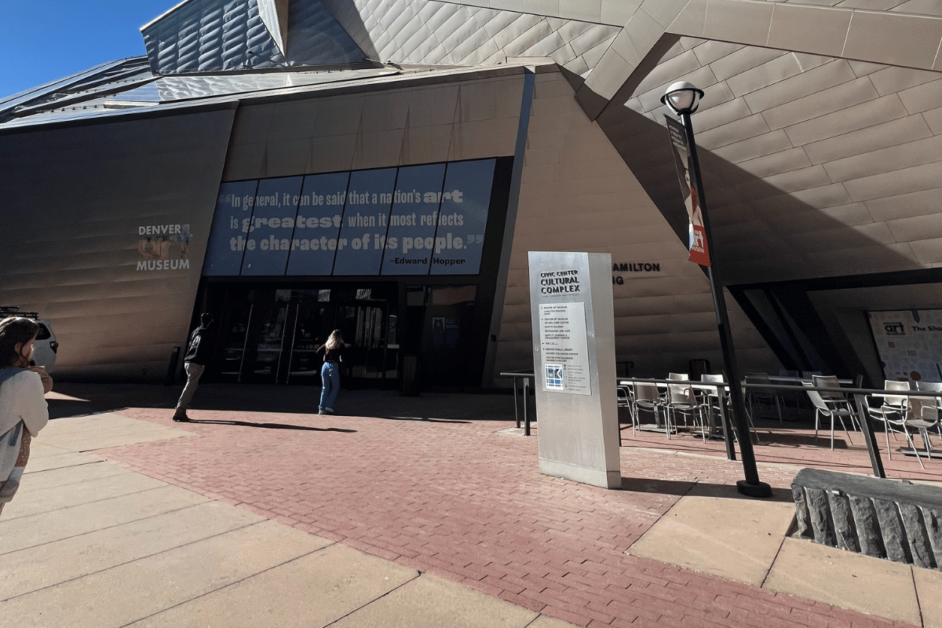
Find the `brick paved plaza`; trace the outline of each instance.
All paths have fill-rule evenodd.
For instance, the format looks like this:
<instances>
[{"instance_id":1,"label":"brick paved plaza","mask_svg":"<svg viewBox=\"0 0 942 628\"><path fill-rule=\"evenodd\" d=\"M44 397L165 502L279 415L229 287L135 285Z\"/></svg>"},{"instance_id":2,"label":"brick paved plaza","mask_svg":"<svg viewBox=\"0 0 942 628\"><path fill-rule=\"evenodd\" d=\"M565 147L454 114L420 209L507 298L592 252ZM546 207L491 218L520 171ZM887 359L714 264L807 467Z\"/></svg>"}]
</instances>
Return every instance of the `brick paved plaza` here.
<instances>
[{"instance_id":1,"label":"brick paved plaza","mask_svg":"<svg viewBox=\"0 0 942 628\"><path fill-rule=\"evenodd\" d=\"M145 475L243 508L256 514L388 560L459 583L532 610L582 626L884 626L895 622L624 553L696 485L702 489L727 486L741 478L741 465L722 458L722 443L703 443L686 433L667 441L662 435L645 435L633 441L627 428L621 455L623 490L609 491L541 475L537 468L537 439L514 429L510 396L430 395L408 400L393 393L346 393L339 408L384 417L326 416L287 410L303 406L304 392L269 389L274 412L259 411L265 400L245 401L250 410L232 410L250 395L224 386L206 386L202 402L228 409L192 411L193 423L174 425L195 435L102 450L95 453ZM829 452L824 439L811 448L812 432L797 430L757 449L760 475L776 489L775 500L789 502L788 485L803 463L866 473L868 460L861 442ZM121 415L169 426L171 412L164 408L132 407ZM887 471L919 475L915 462L895 456ZM153 399L138 395L139 405L159 405L160 390ZM922 478L939 480L938 462ZM760 434L767 442L777 437L760 427ZM77 407L61 400L62 413Z\"/></svg>"}]
</instances>

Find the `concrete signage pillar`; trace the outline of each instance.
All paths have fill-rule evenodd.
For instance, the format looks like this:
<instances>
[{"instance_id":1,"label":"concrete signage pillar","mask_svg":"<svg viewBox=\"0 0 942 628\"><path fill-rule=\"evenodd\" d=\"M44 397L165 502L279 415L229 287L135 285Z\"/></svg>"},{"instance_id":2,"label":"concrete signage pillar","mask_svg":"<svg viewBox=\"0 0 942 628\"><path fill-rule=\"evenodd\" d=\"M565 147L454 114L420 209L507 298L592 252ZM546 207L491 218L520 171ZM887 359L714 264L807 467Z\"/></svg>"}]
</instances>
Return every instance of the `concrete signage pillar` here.
<instances>
[{"instance_id":1,"label":"concrete signage pillar","mask_svg":"<svg viewBox=\"0 0 942 628\"><path fill-rule=\"evenodd\" d=\"M621 482L618 441L613 296L611 277L611 255L561 252L528 252L529 263L536 401L538 422L540 471L545 474L606 488L620 488Z\"/></svg>"}]
</instances>

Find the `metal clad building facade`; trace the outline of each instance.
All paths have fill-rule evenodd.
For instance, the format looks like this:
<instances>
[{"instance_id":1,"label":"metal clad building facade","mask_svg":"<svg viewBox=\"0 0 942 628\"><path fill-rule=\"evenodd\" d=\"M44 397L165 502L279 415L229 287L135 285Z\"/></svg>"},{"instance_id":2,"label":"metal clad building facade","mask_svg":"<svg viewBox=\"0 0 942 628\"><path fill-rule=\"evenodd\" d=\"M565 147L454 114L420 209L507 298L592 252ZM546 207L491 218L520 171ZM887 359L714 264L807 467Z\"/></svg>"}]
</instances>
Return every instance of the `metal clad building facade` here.
<instances>
[{"instance_id":1,"label":"metal clad building facade","mask_svg":"<svg viewBox=\"0 0 942 628\"><path fill-rule=\"evenodd\" d=\"M695 123L720 266L728 286L736 346L746 370L800 369L883 378L866 312L941 307L940 107L942 18L914 2L879 10L731 0L612 2L305 0L188 0L142 28L149 58L120 61L0 102L0 166L5 230L0 237L0 303L38 311L51 321L62 346L56 370L66 377L148 379L164 376L172 347L183 344L195 313L209 309L222 317L214 375L222 380L297 383L317 380L306 352L335 325L354 343L350 382L394 384L413 355L430 384L491 385L500 370L531 367L527 252L533 249L612 252L618 357L643 376L687 369L688 359L707 358L716 372L722 366L708 281L686 257L686 222L659 99L668 83L689 79L707 92Z\"/></svg>"}]
</instances>

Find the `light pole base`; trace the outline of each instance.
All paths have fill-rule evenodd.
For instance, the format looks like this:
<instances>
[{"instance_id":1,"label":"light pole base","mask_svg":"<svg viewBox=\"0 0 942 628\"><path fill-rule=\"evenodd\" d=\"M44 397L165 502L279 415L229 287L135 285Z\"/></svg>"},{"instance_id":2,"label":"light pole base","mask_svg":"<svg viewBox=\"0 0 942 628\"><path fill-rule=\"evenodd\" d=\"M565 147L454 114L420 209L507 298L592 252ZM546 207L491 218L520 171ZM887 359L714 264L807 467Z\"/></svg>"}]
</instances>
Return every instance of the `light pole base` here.
<instances>
[{"instance_id":1,"label":"light pole base","mask_svg":"<svg viewBox=\"0 0 942 628\"><path fill-rule=\"evenodd\" d=\"M772 490L769 484L762 482L754 483L756 484L750 483L744 480L737 481L737 489L739 493L749 497L760 498L772 497Z\"/></svg>"}]
</instances>

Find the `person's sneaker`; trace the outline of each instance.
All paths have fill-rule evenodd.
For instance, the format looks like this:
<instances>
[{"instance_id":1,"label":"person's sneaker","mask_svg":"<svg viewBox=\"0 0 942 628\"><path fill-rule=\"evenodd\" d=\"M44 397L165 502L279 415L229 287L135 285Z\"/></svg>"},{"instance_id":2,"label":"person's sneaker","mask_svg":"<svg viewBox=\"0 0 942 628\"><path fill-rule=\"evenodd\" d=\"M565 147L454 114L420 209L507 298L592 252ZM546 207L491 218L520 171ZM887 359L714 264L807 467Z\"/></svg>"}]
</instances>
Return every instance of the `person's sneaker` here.
<instances>
[{"instance_id":1,"label":"person's sneaker","mask_svg":"<svg viewBox=\"0 0 942 628\"><path fill-rule=\"evenodd\" d=\"M185 411L177 411L173 416L173 422L189 422L190 420Z\"/></svg>"},{"instance_id":2,"label":"person's sneaker","mask_svg":"<svg viewBox=\"0 0 942 628\"><path fill-rule=\"evenodd\" d=\"M331 408L325 408L324 411L325 414L334 414L334 410Z\"/></svg>"},{"instance_id":3,"label":"person's sneaker","mask_svg":"<svg viewBox=\"0 0 942 628\"><path fill-rule=\"evenodd\" d=\"M318 413L318 415L326 415L327 413L324 409L320 409Z\"/></svg>"}]
</instances>

